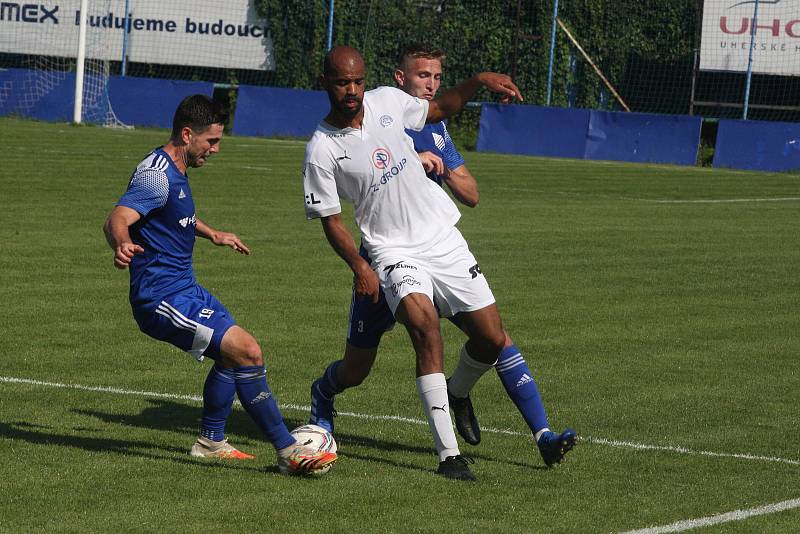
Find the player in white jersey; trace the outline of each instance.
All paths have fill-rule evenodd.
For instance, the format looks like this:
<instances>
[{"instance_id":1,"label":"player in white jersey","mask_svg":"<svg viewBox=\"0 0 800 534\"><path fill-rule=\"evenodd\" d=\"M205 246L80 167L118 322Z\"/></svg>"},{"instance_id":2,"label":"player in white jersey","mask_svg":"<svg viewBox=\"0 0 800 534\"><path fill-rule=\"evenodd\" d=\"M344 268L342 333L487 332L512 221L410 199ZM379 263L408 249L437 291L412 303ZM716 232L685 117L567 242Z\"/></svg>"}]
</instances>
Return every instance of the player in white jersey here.
<instances>
[{"instance_id":1,"label":"player in white jersey","mask_svg":"<svg viewBox=\"0 0 800 534\"><path fill-rule=\"evenodd\" d=\"M520 351L506 331L504 346L496 362L474 362L466 348L461 350L458 365L448 381L449 402L455 418L456 429L468 444L477 445L480 441L480 431L468 390L464 391L462 378L468 369L494 363L494 367L509 397L517 407L531 431L544 462L549 466L560 463L575 443L577 434L569 428L559 434L550 431L548 419L534 376ZM310 422L333 431L334 398L347 389L361 384L368 375L376 358L381 337L395 323L382 292L378 303L353 297L350 309L350 324L343 358L332 362L312 385ZM440 186L446 185L462 204L473 207L479 203L478 185L449 136L444 122L428 124L420 131L406 130L423 162L430 161L427 177ZM444 52L423 43L412 43L403 48L399 56L394 75L397 86L414 97L432 101L441 85ZM457 314L447 318L462 330L461 315Z\"/></svg>"},{"instance_id":2,"label":"player in white jersey","mask_svg":"<svg viewBox=\"0 0 800 534\"><path fill-rule=\"evenodd\" d=\"M417 388L432 431L439 458L437 473L450 478L475 481L466 457L460 454L448 409L448 394L443 368L443 350L438 317L460 314L470 334L469 352L478 360L495 362L505 342L502 324L490 289L464 239L454 226L461 214L445 192L428 178L404 128L420 130L428 122L438 122L460 111L482 85L509 98L522 98L518 89L507 75L485 72L454 87L433 101L415 98L395 88L382 87L365 93L364 64L361 55L354 48L339 46L327 53L321 81L329 96L331 109L307 145L303 174L307 218L320 218L328 241L353 271L356 295L377 301L382 288L395 319L408 329L416 354ZM370 263L361 256L341 217L340 198L353 202L355 217ZM474 383L492 364L466 378Z\"/></svg>"}]
</instances>

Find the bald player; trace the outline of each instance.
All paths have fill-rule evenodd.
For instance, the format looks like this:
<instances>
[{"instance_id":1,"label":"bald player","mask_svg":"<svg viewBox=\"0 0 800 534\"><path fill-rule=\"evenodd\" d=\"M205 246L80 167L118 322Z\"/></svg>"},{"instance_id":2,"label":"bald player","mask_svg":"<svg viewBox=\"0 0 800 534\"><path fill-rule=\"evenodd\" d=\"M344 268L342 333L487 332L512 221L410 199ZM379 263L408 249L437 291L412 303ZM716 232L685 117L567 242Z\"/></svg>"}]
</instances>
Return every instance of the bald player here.
<instances>
[{"instance_id":1,"label":"bald player","mask_svg":"<svg viewBox=\"0 0 800 534\"><path fill-rule=\"evenodd\" d=\"M529 428L544 462L548 467L560 463L576 442L577 434L569 428L559 434L550 430L547 415L534 376L520 350L506 331L504 346L496 362L481 362L472 358L466 345L461 348L458 363L448 383L449 403L455 417L455 428L468 444L477 445L480 441L480 430L463 377L467 377L467 387L474 385L470 369L494 367L509 397L518 409ZM313 383L311 391L312 409L309 421L333 431L334 401L337 394L362 383L369 374L376 358L382 334L394 327L395 321L382 291L378 303L353 297L350 309L350 325L343 358L331 363L323 374ZM466 206L473 207L479 202L478 185L449 136L445 122L427 123L420 131L406 130L422 160L429 178L442 187L445 183L457 200ZM442 81L444 52L425 43L410 43L400 51L394 76L398 87L411 96L427 100L435 99ZM462 330L460 313L448 318ZM366 254L362 245L361 254Z\"/></svg>"},{"instance_id":2,"label":"bald player","mask_svg":"<svg viewBox=\"0 0 800 534\"><path fill-rule=\"evenodd\" d=\"M485 72L459 84L432 101L415 98L398 89L383 86L365 93L365 63L357 50L340 45L326 55L321 83L329 96L330 110L307 145L303 172L306 214L309 219L319 218L330 245L353 271L355 296L377 303L382 290L394 319L406 327L416 354L416 384L439 455L438 475L461 480L476 480L469 467L470 460L460 453L450 417L439 318L459 314L470 337L466 347L473 360L490 362L489 367L471 369L464 380L473 383L496 361L504 345L505 335L491 290L467 244L455 226L461 214L446 192L428 177L405 129L421 130L427 122L438 122L459 112L482 86L507 97L521 99L518 88L507 75ZM341 218L340 198L352 203L364 250L363 257Z\"/></svg>"}]
</instances>

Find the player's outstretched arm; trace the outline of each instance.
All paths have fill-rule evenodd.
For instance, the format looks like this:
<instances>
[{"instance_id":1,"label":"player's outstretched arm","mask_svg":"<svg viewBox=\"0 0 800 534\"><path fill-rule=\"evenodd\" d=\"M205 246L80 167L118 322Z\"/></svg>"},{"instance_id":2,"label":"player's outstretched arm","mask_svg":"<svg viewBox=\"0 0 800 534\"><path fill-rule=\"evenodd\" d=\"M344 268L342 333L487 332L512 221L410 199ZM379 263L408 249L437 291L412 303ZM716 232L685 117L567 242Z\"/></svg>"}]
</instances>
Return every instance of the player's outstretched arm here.
<instances>
[{"instance_id":1,"label":"player's outstretched arm","mask_svg":"<svg viewBox=\"0 0 800 534\"><path fill-rule=\"evenodd\" d=\"M337 254L346 262L354 274L354 290L359 297L371 297L373 304L378 302L380 294L378 277L368 264L359 254L352 236L342 220L339 213L321 218L324 232L328 241Z\"/></svg>"},{"instance_id":2,"label":"player's outstretched arm","mask_svg":"<svg viewBox=\"0 0 800 534\"><path fill-rule=\"evenodd\" d=\"M523 100L521 93L510 77L504 74L491 72L483 72L472 78L466 80L442 94L430 102L427 118L427 123L439 122L456 114L462 110L466 104L477 92L483 86L493 92L501 94L505 103L514 99Z\"/></svg>"},{"instance_id":3,"label":"player's outstretched arm","mask_svg":"<svg viewBox=\"0 0 800 534\"><path fill-rule=\"evenodd\" d=\"M227 246L242 254L249 255L250 250L240 239L236 234L228 232L219 231L212 228L202 221L197 218L195 230L196 235L208 239L217 246Z\"/></svg>"},{"instance_id":4,"label":"player's outstretched arm","mask_svg":"<svg viewBox=\"0 0 800 534\"><path fill-rule=\"evenodd\" d=\"M453 169L447 169L444 180L455 197L462 203L470 207L475 207L479 201L479 194L477 181L465 165L461 165Z\"/></svg>"},{"instance_id":5,"label":"player's outstretched arm","mask_svg":"<svg viewBox=\"0 0 800 534\"><path fill-rule=\"evenodd\" d=\"M116 206L106 220L103 227L104 233L108 244L114 252L114 265L119 269L124 269L128 267L135 255L145 251L142 247L132 242L129 232L129 226L133 224L141 218L140 214L131 208L124 206Z\"/></svg>"}]
</instances>

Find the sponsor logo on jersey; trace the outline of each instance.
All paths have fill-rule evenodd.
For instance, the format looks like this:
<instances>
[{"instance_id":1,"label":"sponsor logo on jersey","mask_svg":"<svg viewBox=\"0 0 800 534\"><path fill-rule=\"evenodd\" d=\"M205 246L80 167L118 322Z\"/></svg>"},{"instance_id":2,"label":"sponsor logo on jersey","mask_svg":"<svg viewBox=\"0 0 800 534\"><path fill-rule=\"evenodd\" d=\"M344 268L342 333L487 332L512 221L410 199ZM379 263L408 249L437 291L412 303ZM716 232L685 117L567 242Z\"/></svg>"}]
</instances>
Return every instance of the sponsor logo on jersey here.
<instances>
[{"instance_id":1,"label":"sponsor logo on jersey","mask_svg":"<svg viewBox=\"0 0 800 534\"><path fill-rule=\"evenodd\" d=\"M393 118L389 115L384 115L380 117L379 121L382 127L386 128L386 127L390 126L393 122Z\"/></svg>"},{"instance_id":2,"label":"sponsor logo on jersey","mask_svg":"<svg viewBox=\"0 0 800 534\"><path fill-rule=\"evenodd\" d=\"M435 146L440 150L444 150L445 146L445 141L444 137L438 134L439 133L432 132L432 135Z\"/></svg>"},{"instance_id":3,"label":"sponsor logo on jersey","mask_svg":"<svg viewBox=\"0 0 800 534\"><path fill-rule=\"evenodd\" d=\"M195 225L196 223L196 214L194 214L190 217L186 217L179 220L178 223L184 228L186 228L188 224Z\"/></svg>"},{"instance_id":4,"label":"sponsor logo on jersey","mask_svg":"<svg viewBox=\"0 0 800 534\"><path fill-rule=\"evenodd\" d=\"M382 170L388 169L392 159L390 153L387 149L383 148L378 148L373 151L372 156L372 160L373 164L377 169Z\"/></svg>"},{"instance_id":5,"label":"sponsor logo on jersey","mask_svg":"<svg viewBox=\"0 0 800 534\"><path fill-rule=\"evenodd\" d=\"M181 187L178 197L179 199L183 199L187 196L182 188Z\"/></svg>"},{"instance_id":6,"label":"sponsor logo on jersey","mask_svg":"<svg viewBox=\"0 0 800 534\"><path fill-rule=\"evenodd\" d=\"M410 275L405 275L399 282L393 283L391 287L393 296L397 297L403 285L413 286L422 284Z\"/></svg>"},{"instance_id":7,"label":"sponsor logo on jersey","mask_svg":"<svg viewBox=\"0 0 800 534\"><path fill-rule=\"evenodd\" d=\"M404 168L408 159L404 158L399 162L392 166L385 172L380 177L377 182L372 182L369 186L370 192L375 193L380 190L380 186L388 183L391 179L399 174Z\"/></svg>"}]
</instances>

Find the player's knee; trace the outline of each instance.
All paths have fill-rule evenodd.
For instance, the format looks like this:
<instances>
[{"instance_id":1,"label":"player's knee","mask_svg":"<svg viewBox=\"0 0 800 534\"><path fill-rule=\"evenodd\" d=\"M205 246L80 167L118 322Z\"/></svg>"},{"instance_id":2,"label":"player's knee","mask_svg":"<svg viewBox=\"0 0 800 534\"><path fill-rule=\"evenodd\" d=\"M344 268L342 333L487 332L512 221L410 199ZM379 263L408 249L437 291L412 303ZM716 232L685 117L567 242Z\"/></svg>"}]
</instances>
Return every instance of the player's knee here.
<instances>
[{"instance_id":1,"label":"player's knee","mask_svg":"<svg viewBox=\"0 0 800 534\"><path fill-rule=\"evenodd\" d=\"M263 355L260 347L255 340L242 340L229 350L223 354L224 360L233 366L241 367L242 366L259 366L264 365Z\"/></svg>"},{"instance_id":2,"label":"player's knee","mask_svg":"<svg viewBox=\"0 0 800 534\"><path fill-rule=\"evenodd\" d=\"M490 347L493 352L500 353L506 345L506 336L505 332L501 330L502 331L497 332L490 336L488 342Z\"/></svg>"},{"instance_id":3,"label":"player's knee","mask_svg":"<svg viewBox=\"0 0 800 534\"><path fill-rule=\"evenodd\" d=\"M241 350L243 359L248 362L247 365L262 365L264 364L262 351L259 345L256 341L251 339L243 343Z\"/></svg>"},{"instance_id":4,"label":"player's knee","mask_svg":"<svg viewBox=\"0 0 800 534\"><path fill-rule=\"evenodd\" d=\"M472 338L468 344L468 348L470 355L480 360L495 361L503 349L506 345L506 334L501 330L494 332L490 332L477 338Z\"/></svg>"}]
</instances>

